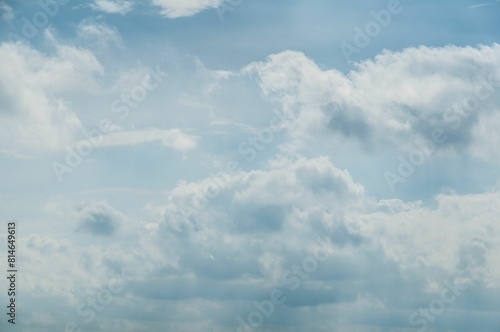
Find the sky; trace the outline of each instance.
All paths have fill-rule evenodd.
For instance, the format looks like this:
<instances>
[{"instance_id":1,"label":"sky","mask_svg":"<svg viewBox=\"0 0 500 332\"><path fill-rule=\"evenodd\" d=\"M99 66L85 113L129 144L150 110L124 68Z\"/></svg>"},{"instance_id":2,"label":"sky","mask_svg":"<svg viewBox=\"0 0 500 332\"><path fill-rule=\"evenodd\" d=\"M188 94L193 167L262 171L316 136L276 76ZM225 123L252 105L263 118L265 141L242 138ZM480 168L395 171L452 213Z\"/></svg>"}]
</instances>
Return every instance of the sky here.
<instances>
[{"instance_id":1,"label":"sky","mask_svg":"<svg viewBox=\"0 0 500 332\"><path fill-rule=\"evenodd\" d=\"M500 331L500 158L498 153L500 116L500 2L491 0L313 0L64 0L18 1L0 0L0 209L0 260L6 263L8 222L16 221L17 292L15 325L8 321L9 279L0 277L1 331L52 332L132 331L136 332L317 331L364 332L401 331ZM1 276L9 274L3 262Z\"/></svg>"}]
</instances>

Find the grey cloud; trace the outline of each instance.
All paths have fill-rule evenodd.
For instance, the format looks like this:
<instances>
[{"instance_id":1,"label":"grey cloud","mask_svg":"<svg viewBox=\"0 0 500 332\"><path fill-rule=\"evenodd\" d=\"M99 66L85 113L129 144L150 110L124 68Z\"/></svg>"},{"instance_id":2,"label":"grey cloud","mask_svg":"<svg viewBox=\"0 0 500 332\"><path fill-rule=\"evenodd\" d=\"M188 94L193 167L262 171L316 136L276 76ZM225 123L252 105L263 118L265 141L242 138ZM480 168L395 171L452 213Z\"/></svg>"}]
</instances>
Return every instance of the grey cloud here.
<instances>
[{"instance_id":1,"label":"grey cloud","mask_svg":"<svg viewBox=\"0 0 500 332\"><path fill-rule=\"evenodd\" d=\"M279 206L266 205L256 206L248 205L250 206L243 206L233 213L231 217L235 221L238 232L253 232L257 231L272 232L280 231L282 228L285 221L286 214L284 208Z\"/></svg>"},{"instance_id":2,"label":"grey cloud","mask_svg":"<svg viewBox=\"0 0 500 332\"><path fill-rule=\"evenodd\" d=\"M373 129L363 116L362 112L354 108L342 107L336 104L330 104L323 107L323 111L330 117L327 126L331 130L340 134L347 138L355 138L366 144L369 143L369 140L372 136Z\"/></svg>"},{"instance_id":3,"label":"grey cloud","mask_svg":"<svg viewBox=\"0 0 500 332\"><path fill-rule=\"evenodd\" d=\"M102 236L112 236L117 232L124 219L123 215L105 202L92 202L84 205L78 209L77 231Z\"/></svg>"}]
</instances>

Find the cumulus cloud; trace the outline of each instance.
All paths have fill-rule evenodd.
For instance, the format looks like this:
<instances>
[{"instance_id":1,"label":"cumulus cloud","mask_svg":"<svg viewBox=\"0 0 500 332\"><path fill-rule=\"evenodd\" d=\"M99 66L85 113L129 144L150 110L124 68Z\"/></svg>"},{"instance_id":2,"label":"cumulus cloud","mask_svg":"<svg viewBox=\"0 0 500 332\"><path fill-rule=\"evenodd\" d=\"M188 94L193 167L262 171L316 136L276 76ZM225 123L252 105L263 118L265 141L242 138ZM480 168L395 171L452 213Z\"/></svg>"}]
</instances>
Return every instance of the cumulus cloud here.
<instances>
[{"instance_id":1,"label":"cumulus cloud","mask_svg":"<svg viewBox=\"0 0 500 332\"><path fill-rule=\"evenodd\" d=\"M488 247L494 245L494 239L500 235L493 221L498 209L493 207L499 199L498 193L462 196L454 194L443 194L436 197L437 208L429 208L418 202L406 202L396 199L376 201L365 195L363 187L353 181L348 172L338 169L327 158L307 159L301 158L294 161L287 159L279 159L269 164L267 168L261 171L241 172L217 178L206 179L197 183L181 183L172 191L157 228L163 236L172 237L170 241L192 241L192 248L218 248L221 237L232 243L232 250L255 241L266 248L273 248L284 254L287 250L304 250L306 241L322 235L339 247L364 245L368 248L378 248L384 259L390 259L403 270L410 269L412 274L424 278L420 271L434 270L444 271L451 275L459 274L462 259L461 252L466 252L479 241ZM484 268L494 263L485 259L475 261ZM207 253L214 253L211 249L205 251L193 250L206 253L208 261L214 259ZM287 243L302 244L296 249L290 248ZM199 261L186 258L185 262L191 265ZM480 213L479 205L489 206ZM252 238L252 233L259 233L259 238ZM478 266L466 266L470 270Z\"/></svg>"},{"instance_id":2,"label":"cumulus cloud","mask_svg":"<svg viewBox=\"0 0 500 332\"><path fill-rule=\"evenodd\" d=\"M471 330L465 321L484 327L484 331L494 331L498 324L500 287L499 236L500 194L496 188L476 194L441 193L425 202L394 198L376 199L360 180L331 157L311 152L319 140L332 136L376 149L410 149L415 137L426 137L434 124L450 130L457 120L446 122L445 113L458 98L490 91L480 77L498 79L498 45L473 48L413 48L398 52L385 52L348 73L323 69L300 52L285 51L246 67L243 72L257 78L263 94L288 115L287 130L293 148L277 156L266 155L257 169L235 162L226 171L194 181L180 181L166 192L166 200L151 199L142 226L131 226L133 236L123 230L135 222L103 200L80 204L76 210L65 212L56 204L48 204L53 217L73 220L76 231L59 237L34 234L22 237L22 260L26 266L22 283L30 300L23 299L32 313L23 324L37 323L52 331L60 327L58 322L78 319L84 329L132 331L200 331L232 331L256 309L255 303L269 298L273 288L283 290L286 298L264 322L262 327L281 326L288 331L344 331L413 330L408 316L440 296L446 284L467 288L435 323L446 329ZM21 44L3 44L0 50L10 64L1 66L1 119L15 118L32 130L36 126L27 118L37 114L56 131L55 112L50 106L48 92L89 85L103 70L90 52L69 47L61 48L51 57ZM498 95L492 93L451 132L447 148L458 150L463 148L486 160L493 154L498 121ZM195 148L200 140L180 129L164 130L150 127L129 131L115 131L105 136L101 147L128 146L160 141L167 147L181 151ZM125 264L138 273L88 327L75 311L87 299L95 295ZM21 158L24 154L0 145L0 154ZM77 120L68 135L54 138L55 143L69 140L80 124ZM326 259L312 261L319 247L327 251ZM37 101L39 108L23 106L27 99ZM43 303L51 308L51 314L41 309ZM48 139L35 133L31 140ZM89 246L89 233L94 243Z\"/></svg>"},{"instance_id":3,"label":"cumulus cloud","mask_svg":"<svg viewBox=\"0 0 500 332\"><path fill-rule=\"evenodd\" d=\"M197 216L194 215L192 220L183 218L175 213L181 212L176 204L202 210L206 204L210 210L210 197L215 195L214 202L222 203L228 200L235 204L224 212L226 216L218 222L220 227L226 227L236 232L244 232L247 227L257 230L271 230L285 221L288 214L293 207L307 206L318 200L330 198L333 205L342 204L346 205L364 192L364 188L354 182L348 172L338 169L326 157L310 160L300 158L296 160L281 158L270 162L267 169L245 172L239 172L232 175L224 174L219 177L206 179L197 183L182 183L171 192L162 226L176 232L182 230L197 229L203 225L196 225Z\"/></svg>"},{"instance_id":4,"label":"cumulus cloud","mask_svg":"<svg viewBox=\"0 0 500 332\"><path fill-rule=\"evenodd\" d=\"M275 286L285 290L287 300L269 320L269 324L287 324L291 314L298 325L315 319L331 329L344 326L334 317L343 316L347 327L366 325L364 332L382 323L369 314L375 309L392 328L410 328L408 317L412 311L427 305L438 296L447 282L470 288L460 301L448 310L455 315L469 306L468 302L486 290L498 292L497 245L500 229L494 222L500 198L498 192L471 195L443 194L437 196L435 207L429 207L420 202L406 202L398 199L376 200L366 195L364 188L353 180L347 171L339 170L327 158L299 159L278 158L259 171L240 171L191 183L181 183L169 193L167 205L157 208L160 218L150 225L152 239L170 259L158 267L156 283L143 282L133 283L133 293L144 302L148 299L196 302L194 296L205 301L207 307L231 303L227 319L237 325L235 317L244 317L255 308L243 304L264 299ZM288 272L309 257L313 257L318 237L331 249L329 258L303 280L294 283ZM199 323L204 322L215 328L217 321L207 322L200 316ZM190 316L187 311L179 310L177 317ZM493 326L495 320L487 320L486 325ZM181 325L188 330L190 322Z\"/></svg>"},{"instance_id":5,"label":"cumulus cloud","mask_svg":"<svg viewBox=\"0 0 500 332\"><path fill-rule=\"evenodd\" d=\"M184 273L193 272L202 277L218 279L231 279L248 274L255 277L260 275L261 265L259 254L274 250L273 257L280 258L288 249L297 254L306 248L301 247L314 236L319 236L321 232L314 228L340 228L342 211L349 206L358 204L363 192L363 187L355 183L348 173L333 166L327 158L320 158L312 160L301 158L296 160L280 159L262 171L238 172L204 180L196 183L181 183L169 194L167 206L157 208L162 217L152 229L156 229L160 238L171 244L166 248L172 257L178 257L176 268ZM332 221L320 220L321 215L331 215ZM307 221L309 213L315 215L315 220ZM343 232L348 235L351 231L344 227ZM292 248L295 242L298 248ZM329 206L321 206L325 202Z\"/></svg>"},{"instance_id":6,"label":"cumulus cloud","mask_svg":"<svg viewBox=\"0 0 500 332\"><path fill-rule=\"evenodd\" d=\"M75 215L83 231L90 234L113 235L114 241L79 248L77 243L36 234L25 240L24 261L29 263L28 275L46 274L43 283L32 282L25 284L28 290L41 289L32 298L37 301L61 284L56 294L70 293L57 304L53 294L44 300L62 309L49 317L83 321L74 313L80 302L98 292L103 280L110 280L125 263L140 275L129 279L124 291L114 296L112 305L98 315L96 322L100 326L113 326L116 319L140 319L140 323L121 327L127 332L147 327L150 331L159 331L157 323L186 332L199 327L220 331L234 330L238 325L237 317L245 318L257 308L251 303L267 300L274 288L284 291L286 299L264 323L292 326L291 330L301 331L304 324L316 330L353 329L369 332L381 325L401 331L412 328L408 320L409 315L439 297L447 282L467 289L448 307L442 323L449 328L456 327L454 318L463 315L475 322L482 320L487 331L497 320L487 312L500 310L493 302L499 293L498 244L500 229L495 221L500 213L498 191L479 194L461 195L449 193L436 196L434 206L397 199L375 200L344 170L338 168L326 157L293 159L280 157L256 171L236 171L193 182L181 182L167 194L167 202L151 209L153 213L146 226L127 239L115 228L125 220L124 215L105 202L92 202L80 205ZM303 262L310 262L317 248L327 248L329 253L325 261L316 261L317 266L304 276ZM70 266L74 279L60 272ZM165 310L177 318L174 325L165 314ZM42 311L31 319L41 319ZM479 297L488 304L481 307ZM57 280L58 272L66 277ZM48 270L46 261L53 262Z\"/></svg>"},{"instance_id":7,"label":"cumulus cloud","mask_svg":"<svg viewBox=\"0 0 500 332\"><path fill-rule=\"evenodd\" d=\"M356 64L356 69L344 74L334 69L324 70L300 52L287 51L269 56L266 61L251 64L245 68L244 72L255 75L265 96L279 104L285 111L297 119L289 125L294 135L301 138L315 136L319 133L332 133L344 139L354 139L369 147L391 146L403 150L413 150L415 138L430 138L436 128L443 129L447 136L446 140L439 148L469 149L474 139L474 130L482 120L497 110L500 100L497 93L500 86L499 58L500 46L495 44L491 46L465 47L450 46L438 48L423 47L406 49L400 52L384 51L373 59ZM308 145L302 140L302 147Z\"/></svg>"},{"instance_id":8,"label":"cumulus cloud","mask_svg":"<svg viewBox=\"0 0 500 332\"><path fill-rule=\"evenodd\" d=\"M170 18L174 18L187 17L192 16L204 10L211 8L217 8L223 4L223 0L153 0L153 4L162 8L161 13L166 17Z\"/></svg>"}]
</instances>

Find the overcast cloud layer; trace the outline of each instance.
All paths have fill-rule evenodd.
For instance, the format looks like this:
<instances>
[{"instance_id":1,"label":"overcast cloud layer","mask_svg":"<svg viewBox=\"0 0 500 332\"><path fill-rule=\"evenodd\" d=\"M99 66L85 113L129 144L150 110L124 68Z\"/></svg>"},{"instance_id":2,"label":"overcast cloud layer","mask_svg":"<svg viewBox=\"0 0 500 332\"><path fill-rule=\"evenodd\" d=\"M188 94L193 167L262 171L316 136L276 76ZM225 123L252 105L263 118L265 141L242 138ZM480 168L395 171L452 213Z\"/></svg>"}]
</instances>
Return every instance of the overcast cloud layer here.
<instances>
[{"instance_id":1,"label":"overcast cloud layer","mask_svg":"<svg viewBox=\"0 0 500 332\"><path fill-rule=\"evenodd\" d=\"M33 332L58 331L214 331L325 331L360 332L397 331L500 331L500 189L499 166L500 84L499 3L473 1L361 1L351 4L337 1L189 0L98 0L86 2L46 1L41 3L0 1L0 173L0 211L4 221L18 220L18 316L15 328L2 317L0 330ZM6 237L0 237L0 258L6 262ZM6 278L0 278L1 293L7 288Z\"/></svg>"}]
</instances>

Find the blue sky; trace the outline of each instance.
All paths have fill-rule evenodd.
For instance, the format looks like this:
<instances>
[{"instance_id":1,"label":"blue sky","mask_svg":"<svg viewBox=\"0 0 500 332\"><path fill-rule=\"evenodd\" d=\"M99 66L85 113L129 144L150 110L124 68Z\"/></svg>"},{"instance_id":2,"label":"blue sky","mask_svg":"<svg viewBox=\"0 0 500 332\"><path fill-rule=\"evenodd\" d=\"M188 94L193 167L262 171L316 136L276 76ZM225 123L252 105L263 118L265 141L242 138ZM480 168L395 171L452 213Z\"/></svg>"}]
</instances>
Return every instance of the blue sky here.
<instances>
[{"instance_id":1,"label":"blue sky","mask_svg":"<svg viewBox=\"0 0 500 332\"><path fill-rule=\"evenodd\" d=\"M0 210L5 220L18 220L19 274L18 320L15 327L2 318L1 331L356 331L497 331L500 327L499 211L499 181L500 59L498 1L350 1L179 0L9 1L0 1L0 84Z\"/></svg>"}]
</instances>

